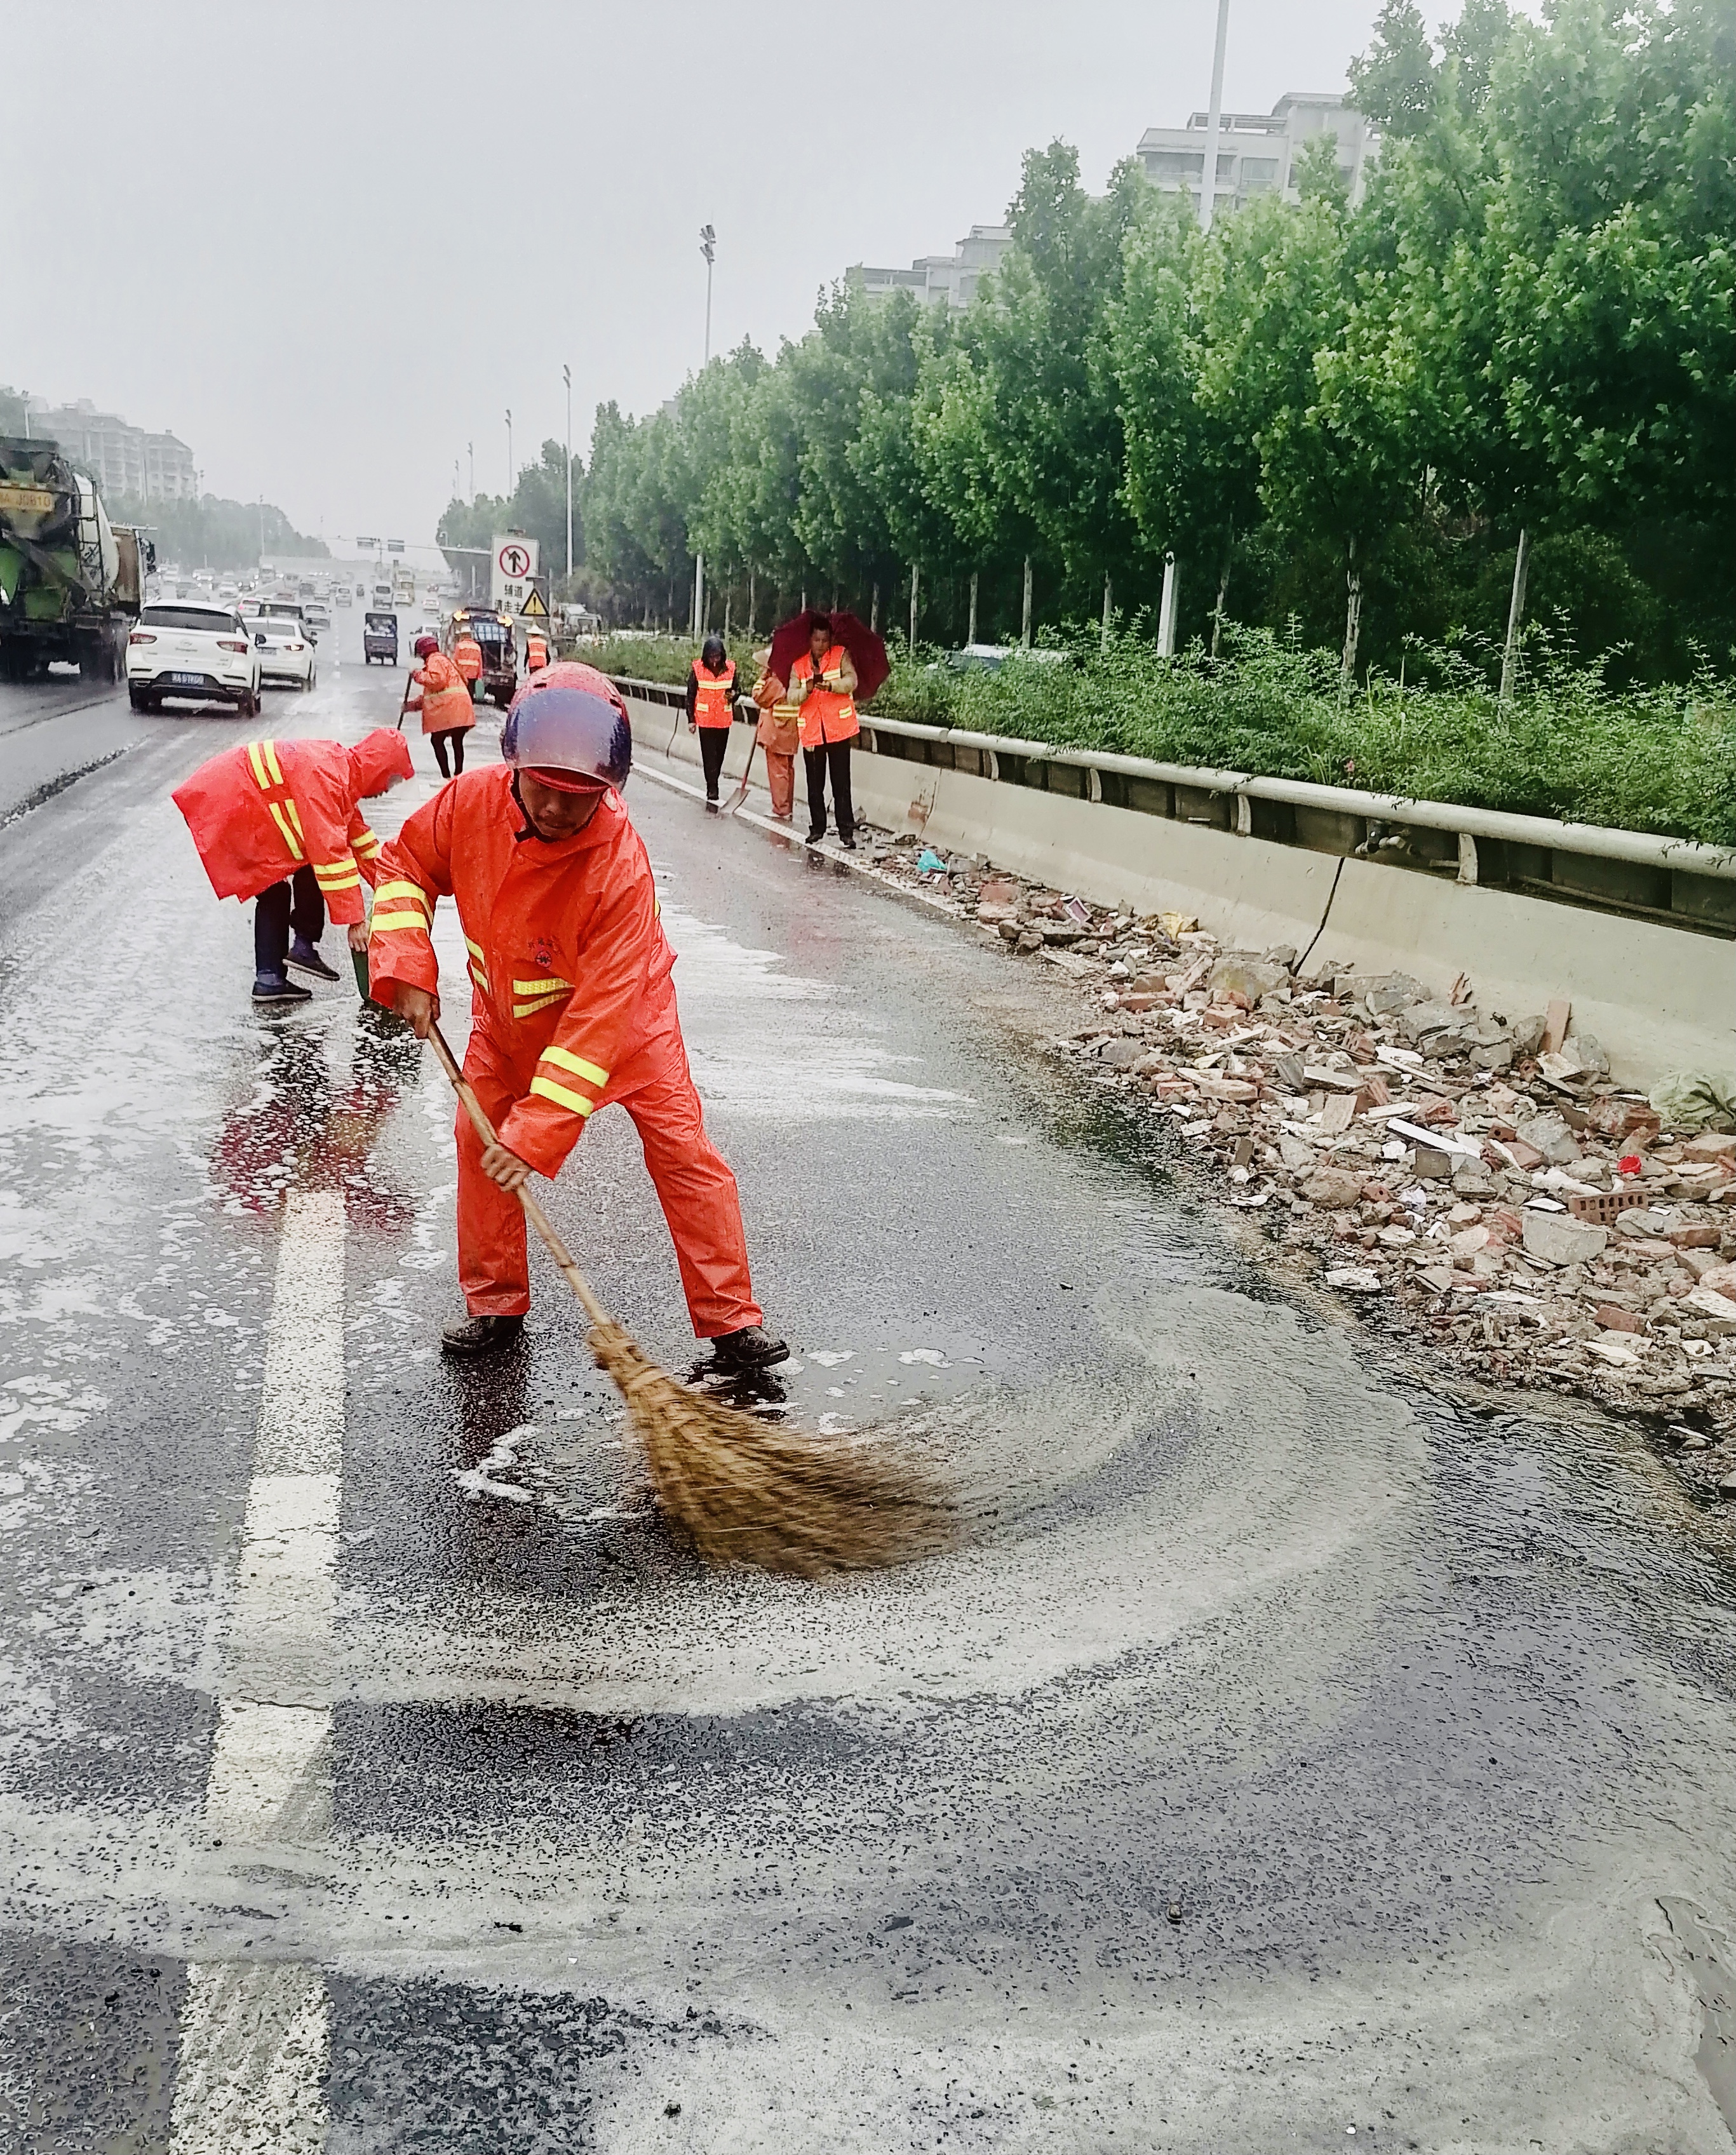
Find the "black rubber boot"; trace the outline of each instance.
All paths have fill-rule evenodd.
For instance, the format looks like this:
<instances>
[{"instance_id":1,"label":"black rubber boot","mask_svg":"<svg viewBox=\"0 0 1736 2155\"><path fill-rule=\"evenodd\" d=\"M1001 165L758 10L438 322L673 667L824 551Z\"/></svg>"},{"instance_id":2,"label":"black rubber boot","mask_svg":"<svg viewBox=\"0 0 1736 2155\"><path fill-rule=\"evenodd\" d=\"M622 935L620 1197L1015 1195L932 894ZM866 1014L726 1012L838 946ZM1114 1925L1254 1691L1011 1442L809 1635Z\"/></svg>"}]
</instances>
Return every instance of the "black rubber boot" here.
<instances>
[{"instance_id":1,"label":"black rubber boot","mask_svg":"<svg viewBox=\"0 0 1736 2155\"><path fill-rule=\"evenodd\" d=\"M311 991L288 980L286 975L256 975L252 991L252 1001L257 1006L292 1006L312 1001Z\"/></svg>"},{"instance_id":2,"label":"black rubber boot","mask_svg":"<svg viewBox=\"0 0 1736 2155\"><path fill-rule=\"evenodd\" d=\"M453 1320L443 1328L442 1349L450 1354L474 1358L501 1351L518 1343L522 1335L525 1321L523 1315L481 1314Z\"/></svg>"},{"instance_id":3,"label":"black rubber boot","mask_svg":"<svg viewBox=\"0 0 1736 2155\"><path fill-rule=\"evenodd\" d=\"M315 946L301 937L296 937L291 944L287 958L288 965L327 981L335 982L341 975L323 958Z\"/></svg>"},{"instance_id":4,"label":"black rubber boot","mask_svg":"<svg viewBox=\"0 0 1736 2155\"><path fill-rule=\"evenodd\" d=\"M714 1366L727 1373L766 1368L786 1359L790 1351L786 1342L771 1336L760 1325L751 1325L712 1339Z\"/></svg>"}]
</instances>

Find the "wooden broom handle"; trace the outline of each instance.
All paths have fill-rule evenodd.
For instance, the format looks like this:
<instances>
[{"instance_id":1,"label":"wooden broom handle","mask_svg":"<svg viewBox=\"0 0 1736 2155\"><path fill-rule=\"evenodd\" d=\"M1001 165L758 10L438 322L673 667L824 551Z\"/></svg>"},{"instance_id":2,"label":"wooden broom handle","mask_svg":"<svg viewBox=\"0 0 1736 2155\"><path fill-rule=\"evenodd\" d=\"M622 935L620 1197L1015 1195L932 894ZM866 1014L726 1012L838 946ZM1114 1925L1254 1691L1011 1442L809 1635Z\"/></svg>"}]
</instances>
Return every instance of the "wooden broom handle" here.
<instances>
[{"instance_id":1,"label":"wooden broom handle","mask_svg":"<svg viewBox=\"0 0 1736 2155\"><path fill-rule=\"evenodd\" d=\"M612 1321L540 1204L525 1185L516 1192L527 1217L570 1284L592 1324L607 1324ZM428 1037L437 1058L484 1146L499 1143L496 1133L435 1021L431 1021Z\"/></svg>"}]
</instances>

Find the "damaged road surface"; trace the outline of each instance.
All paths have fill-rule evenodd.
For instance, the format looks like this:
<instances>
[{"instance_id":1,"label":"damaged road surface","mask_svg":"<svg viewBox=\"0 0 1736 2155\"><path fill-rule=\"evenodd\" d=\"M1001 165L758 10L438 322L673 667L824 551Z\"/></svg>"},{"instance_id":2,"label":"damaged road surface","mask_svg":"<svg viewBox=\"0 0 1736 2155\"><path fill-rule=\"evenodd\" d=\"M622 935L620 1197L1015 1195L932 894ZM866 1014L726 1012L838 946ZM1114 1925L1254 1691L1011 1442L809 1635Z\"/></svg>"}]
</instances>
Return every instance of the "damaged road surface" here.
<instances>
[{"instance_id":1,"label":"damaged road surface","mask_svg":"<svg viewBox=\"0 0 1736 2155\"><path fill-rule=\"evenodd\" d=\"M456 1303L450 1096L412 1042L334 987L288 1018L250 1011L247 916L213 903L166 793L219 733L166 720L128 757L46 797L0 837L0 2145L25 2150L521 2150L1268 2149L1292 2147L1728 2150L1736 1875L1730 1511L1698 1502L1629 1424L1590 1400L1530 1396L1479 1416L1316 1300L1276 1287L1196 1195L1169 1124L1052 1053L1052 992L1006 949L640 775L628 796L658 868L690 1051L715 1136L737 1174L767 1318L792 1339L789 1410L837 1435L902 1424L960 1481L979 1530L962 1552L828 1586L702 1571L661 1531L569 1298L545 1266L524 1352L489 1369L451 1368L433 1349ZM629 1124L603 1112L550 1196L555 1220L612 1308L671 1367L691 1362L671 1255ZM401 683L332 669L274 729L357 735L394 714ZM428 772L378 806L386 830L433 789ZM454 1004L462 945L440 924Z\"/></svg>"}]
</instances>

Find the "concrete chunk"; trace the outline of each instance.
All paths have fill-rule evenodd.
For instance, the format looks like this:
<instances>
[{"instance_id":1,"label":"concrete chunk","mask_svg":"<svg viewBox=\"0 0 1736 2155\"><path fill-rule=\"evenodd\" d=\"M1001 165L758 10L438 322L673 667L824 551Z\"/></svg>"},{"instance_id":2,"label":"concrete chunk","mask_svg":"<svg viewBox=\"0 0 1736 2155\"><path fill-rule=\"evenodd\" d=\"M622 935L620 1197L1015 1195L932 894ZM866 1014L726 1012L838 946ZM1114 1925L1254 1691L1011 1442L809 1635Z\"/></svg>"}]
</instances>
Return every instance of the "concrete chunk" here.
<instances>
[{"instance_id":1,"label":"concrete chunk","mask_svg":"<svg viewBox=\"0 0 1736 2155\"><path fill-rule=\"evenodd\" d=\"M1609 1240L1608 1229L1575 1220L1570 1214L1527 1208L1523 1216L1523 1246L1528 1255L1549 1265L1559 1266L1592 1262L1602 1255Z\"/></svg>"}]
</instances>

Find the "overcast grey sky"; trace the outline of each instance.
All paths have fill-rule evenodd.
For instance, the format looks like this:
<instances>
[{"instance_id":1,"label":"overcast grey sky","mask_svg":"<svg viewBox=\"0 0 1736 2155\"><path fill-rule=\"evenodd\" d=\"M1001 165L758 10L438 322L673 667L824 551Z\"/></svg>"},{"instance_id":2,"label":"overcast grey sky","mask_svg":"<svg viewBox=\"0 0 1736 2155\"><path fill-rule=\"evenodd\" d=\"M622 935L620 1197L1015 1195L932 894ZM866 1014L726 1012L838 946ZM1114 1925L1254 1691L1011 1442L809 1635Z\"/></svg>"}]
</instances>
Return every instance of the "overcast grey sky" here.
<instances>
[{"instance_id":1,"label":"overcast grey sky","mask_svg":"<svg viewBox=\"0 0 1736 2155\"><path fill-rule=\"evenodd\" d=\"M509 405L520 463L565 428L561 362L572 365L574 442L586 444L597 402L652 408L700 361L705 285L696 231L709 218L719 230L713 350L801 335L821 288L854 260L895 264L949 248L973 222L997 222L1017 185L1022 151L1059 136L1076 145L1093 190L1148 125L1177 125L1208 95L1216 0L891 0L858 11L772 0L616 0L616 4L302 0L296 7L82 0L7 100L11 207L0 223L0 379L56 402L81 396L191 443L211 492L278 501L303 529L428 538L474 440L478 488L504 489ZM1225 104L1265 110L1285 90L1340 88L1349 56L1366 44L1378 0L1232 0Z\"/></svg>"}]
</instances>

